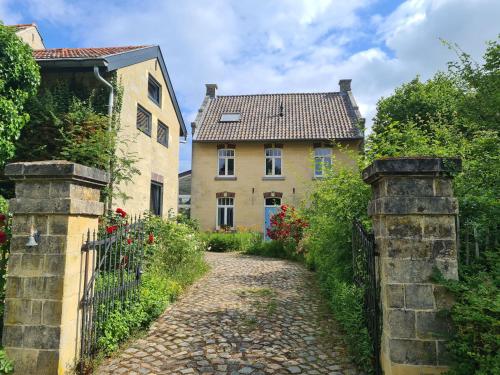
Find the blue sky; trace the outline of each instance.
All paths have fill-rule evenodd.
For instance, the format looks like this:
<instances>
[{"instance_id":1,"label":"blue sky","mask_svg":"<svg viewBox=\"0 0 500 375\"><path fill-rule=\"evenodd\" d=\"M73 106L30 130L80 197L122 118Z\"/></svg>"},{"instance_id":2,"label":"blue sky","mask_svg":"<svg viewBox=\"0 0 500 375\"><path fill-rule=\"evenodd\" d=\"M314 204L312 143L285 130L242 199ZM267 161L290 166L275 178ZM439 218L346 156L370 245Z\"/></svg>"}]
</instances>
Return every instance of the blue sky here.
<instances>
[{"instance_id":1,"label":"blue sky","mask_svg":"<svg viewBox=\"0 0 500 375\"><path fill-rule=\"evenodd\" d=\"M419 75L425 80L438 70L444 70L454 54L441 44L440 38L457 43L479 61L486 41L500 34L500 0L411 0L403 1L373 0L85 0L0 0L0 18L7 24L37 22L47 47L92 47L143 44L157 44L161 46L186 124L193 120L205 93L204 83L218 83L220 94L338 91L338 79L351 77L354 92L364 116L370 121L374 114L377 99L388 95L399 85ZM180 170L190 169L191 147L189 143L181 147Z\"/></svg>"}]
</instances>

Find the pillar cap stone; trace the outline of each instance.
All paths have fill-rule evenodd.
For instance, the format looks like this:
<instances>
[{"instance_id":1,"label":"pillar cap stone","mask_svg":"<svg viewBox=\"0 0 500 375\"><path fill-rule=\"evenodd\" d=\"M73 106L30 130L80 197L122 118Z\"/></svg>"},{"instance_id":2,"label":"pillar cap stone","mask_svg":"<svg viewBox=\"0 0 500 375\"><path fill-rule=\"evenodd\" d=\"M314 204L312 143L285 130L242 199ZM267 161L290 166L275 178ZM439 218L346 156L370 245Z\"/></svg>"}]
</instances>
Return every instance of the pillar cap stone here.
<instances>
[{"instance_id":1,"label":"pillar cap stone","mask_svg":"<svg viewBox=\"0 0 500 375\"><path fill-rule=\"evenodd\" d=\"M48 179L53 180L73 181L97 188L103 187L107 185L109 181L109 174L102 170L63 160L53 160L49 161L19 162L7 164L5 168L5 177L13 181L34 180L44 180Z\"/></svg>"},{"instance_id":2,"label":"pillar cap stone","mask_svg":"<svg viewBox=\"0 0 500 375\"><path fill-rule=\"evenodd\" d=\"M362 175L363 180L367 183L372 183L384 176L397 175L428 175L432 176L441 175L448 175L461 171L461 158L455 158L420 157L398 157L396 158L387 158L375 160L373 163L363 170Z\"/></svg>"}]
</instances>

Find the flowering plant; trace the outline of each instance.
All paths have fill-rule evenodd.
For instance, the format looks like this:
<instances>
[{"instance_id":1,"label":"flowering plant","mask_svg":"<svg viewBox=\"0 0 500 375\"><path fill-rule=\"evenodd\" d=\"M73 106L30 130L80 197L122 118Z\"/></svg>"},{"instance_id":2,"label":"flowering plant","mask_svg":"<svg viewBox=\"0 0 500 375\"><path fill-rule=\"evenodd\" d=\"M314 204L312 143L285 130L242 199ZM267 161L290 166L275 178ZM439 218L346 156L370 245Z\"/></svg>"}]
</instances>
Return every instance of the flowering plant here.
<instances>
[{"instance_id":1,"label":"flowering plant","mask_svg":"<svg viewBox=\"0 0 500 375\"><path fill-rule=\"evenodd\" d=\"M267 230L267 236L273 240L284 242L292 240L297 244L299 243L303 236L303 232L304 228L308 227L308 223L300 217L298 213L294 207L286 205L282 205L279 212L272 216L270 220L270 226Z\"/></svg>"}]
</instances>

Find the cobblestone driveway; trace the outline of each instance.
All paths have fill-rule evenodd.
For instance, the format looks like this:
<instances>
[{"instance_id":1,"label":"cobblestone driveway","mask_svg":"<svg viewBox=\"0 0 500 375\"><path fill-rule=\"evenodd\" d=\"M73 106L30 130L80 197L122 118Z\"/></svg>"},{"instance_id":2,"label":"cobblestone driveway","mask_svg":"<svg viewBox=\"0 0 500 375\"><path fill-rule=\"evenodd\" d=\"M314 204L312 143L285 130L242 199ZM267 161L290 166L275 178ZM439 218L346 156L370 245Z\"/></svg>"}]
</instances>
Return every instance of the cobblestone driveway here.
<instances>
[{"instance_id":1,"label":"cobblestone driveway","mask_svg":"<svg viewBox=\"0 0 500 375\"><path fill-rule=\"evenodd\" d=\"M298 264L285 261L246 256L232 253L207 253L207 259L213 270L189 290L178 302L174 304L153 324L145 338L138 340L116 357L108 360L98 369L97 374L232 374L328 374L358 374L345 359L344 350L333 323L325 318L324 307L318 302L317 289L311 274Z\"/></svg>"}]
</instances>

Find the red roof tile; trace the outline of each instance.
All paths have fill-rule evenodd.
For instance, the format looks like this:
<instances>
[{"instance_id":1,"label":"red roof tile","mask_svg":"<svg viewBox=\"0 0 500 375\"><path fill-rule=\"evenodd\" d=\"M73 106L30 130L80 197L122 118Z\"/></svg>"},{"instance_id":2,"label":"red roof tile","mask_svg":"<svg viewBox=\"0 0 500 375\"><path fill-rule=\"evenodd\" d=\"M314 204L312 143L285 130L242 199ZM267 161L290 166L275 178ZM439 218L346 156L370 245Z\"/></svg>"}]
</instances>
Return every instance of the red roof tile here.
<instances>
[{"instance_id":1,"label":"red roof tile","mask_svg":"<svg viewBox=\"0 0 500 375\"><path fill-rule=\"evenodd\" d=\"M94 48L57 48L38 50L33 50L33 55L36 60L59 59L98 58L118 54L135 50L145 48L151 46L144 45L139 46L106 47Z\"/></svg>"}]
</instances>

